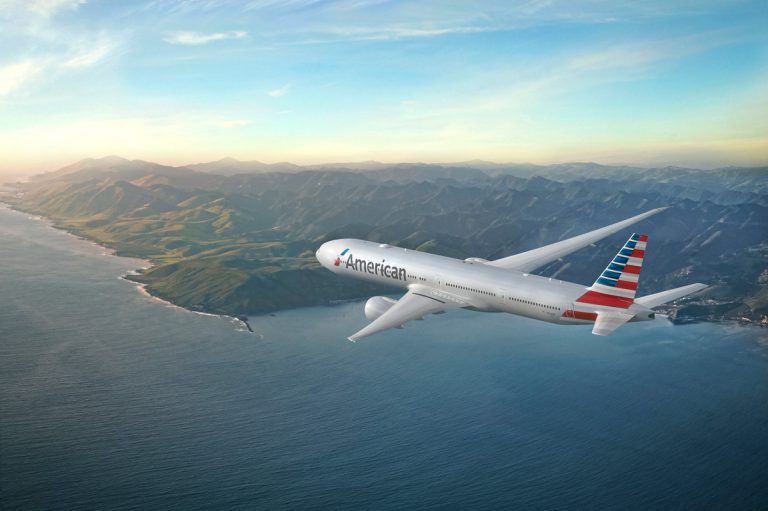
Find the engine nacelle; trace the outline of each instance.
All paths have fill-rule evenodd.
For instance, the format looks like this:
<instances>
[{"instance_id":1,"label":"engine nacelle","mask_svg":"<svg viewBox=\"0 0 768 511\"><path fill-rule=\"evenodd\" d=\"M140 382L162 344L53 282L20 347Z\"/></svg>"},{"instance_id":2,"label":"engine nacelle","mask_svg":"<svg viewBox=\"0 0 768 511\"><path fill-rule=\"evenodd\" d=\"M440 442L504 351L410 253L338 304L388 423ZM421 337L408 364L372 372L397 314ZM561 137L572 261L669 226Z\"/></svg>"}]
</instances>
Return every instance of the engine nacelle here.
<instances>
[{"instance_id":1,"label":"engine nacelle","mask_svg":"<svg viewBox=\"0 0 768 511\"><path fill-rule=\"evenodd\" d=\"M374 296L367 301L364 308L366 318L371 321L375 320L389 310L393 305L397 303L397 300L381 296Z\"/></svg>"}]
</instances>

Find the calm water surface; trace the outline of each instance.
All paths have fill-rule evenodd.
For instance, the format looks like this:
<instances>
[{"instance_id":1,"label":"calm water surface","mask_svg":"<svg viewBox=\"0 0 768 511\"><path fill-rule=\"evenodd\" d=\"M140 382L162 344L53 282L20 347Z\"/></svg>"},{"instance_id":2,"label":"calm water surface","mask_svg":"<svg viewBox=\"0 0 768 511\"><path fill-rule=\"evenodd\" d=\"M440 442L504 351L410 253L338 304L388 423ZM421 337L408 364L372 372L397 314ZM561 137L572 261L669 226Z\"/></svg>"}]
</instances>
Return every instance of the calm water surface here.
<instances>
[{"instance_id":1,"label":"calm water surface","mask_svg":"<svg viewBox=\"0 0 768 511\"><path fill-rule=\"evenodd\" d=\"M256 335L229 319L199 315L151 300L120 276L144 262L105 255L103 249L48 227L43 221L0 207L0 508L5 509L291 509L295 508L374 509L502 508L531 509L761 509L768 507L768 348L764 330L709 324L674 327L665 321L627 325L608 338L592 336L587 328L560 327L504 315L453 312L353 344L344 339L363 325L362 303L296 310L251 319Z\"/></svg>"}]
</instances>

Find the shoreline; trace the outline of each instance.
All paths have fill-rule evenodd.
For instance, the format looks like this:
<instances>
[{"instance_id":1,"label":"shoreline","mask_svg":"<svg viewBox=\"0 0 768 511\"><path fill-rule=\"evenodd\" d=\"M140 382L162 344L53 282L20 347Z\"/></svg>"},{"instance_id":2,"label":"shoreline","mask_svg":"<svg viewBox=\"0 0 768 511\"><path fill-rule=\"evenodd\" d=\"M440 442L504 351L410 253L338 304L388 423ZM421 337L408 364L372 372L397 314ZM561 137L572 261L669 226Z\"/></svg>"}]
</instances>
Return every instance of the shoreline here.
<instances>
[{"instance_id":1,"label":"shoreline","mask_svg":"<svg viewBox=\"0 0 768 511\"><path fill-rule=\"evenodd\" d=\"M79 241L87 243L102 250L101 255L129 259L146 263L146 265L138 267L118 276L119 279L132 284L139 294L168 307L177 308L195 314L206 316L232 319L242 324L249 333L255 333L248 321L247 317L243 315L235 315L194 310L174 303L159 296L152 294L147 288L147 284L141 283L128 278L132 275L139 275L141 270L149 270L156 265L150 260L134 256L119 254L117 250L96 240L70 230L57 224L49 218L39 214L21 209L7 202L0 195L0 206L26 216L31 220L40 221L48 227L71 236Z\"/></svg>"},{"instance_id":2,"label":"shoreline","mask_svg":"<svg viewBox=\"0 0 768 511\"><path fill-rule=\"evenodd\" d=\"M220 314L194 310L179 305L152 294L147 288L146 284L134 281L125 277L132 273L135 274L135 272L129 272L128 274L120 276L119 279L129 283L135 287L139 294L166 307L174 308L186 311L195 314L208 317L223 318L234 320L242 324L248 332L255 333L250 324L247 317L243 316L237 316L225 314Z\"/></svg>"},{"instance_id":3,"label":"shoreline","mask_svg":"<svg viewBox=\"0 0 768 511\"><path fill-rule=\"evenodd\" d=\"M178 308L199 315L232 319L242 324L249 333L255 333L248 320L248 316L241 314L232 314L192 309L175 303L160 296L151 293L147 288L147 284L133 280L129 276L142 274L139 270L148 270L154 267L155 263L148 259L130 255L121 254L115 249L99 241L68 229L64 226L58 225L49 218L34 212L26 211L4 201L0 194L0 207L4 207L21 214L27 215L31 219L44 222L48 227L67 234L79 240L84 241L103 250L102 255L118 257L140 261L147 263L118 277L122 280L133 284L141 295L156 301L166 306ZM683 316L679 318L667 319L673 324L677 326L694 323L714 323L718 324L731 323L741 326L753 327L762 329L766 327L757 323L741 320L737 318L705 318L693 316ZM313 306L327 306L338 305L363 300L363 298L351 298L347 299L330 300L328 304L321 304ZM289 310L293 307L286 307L277 311L254 314L254 316L272 314L281 310Z\"/></svg>"}]
</instances>

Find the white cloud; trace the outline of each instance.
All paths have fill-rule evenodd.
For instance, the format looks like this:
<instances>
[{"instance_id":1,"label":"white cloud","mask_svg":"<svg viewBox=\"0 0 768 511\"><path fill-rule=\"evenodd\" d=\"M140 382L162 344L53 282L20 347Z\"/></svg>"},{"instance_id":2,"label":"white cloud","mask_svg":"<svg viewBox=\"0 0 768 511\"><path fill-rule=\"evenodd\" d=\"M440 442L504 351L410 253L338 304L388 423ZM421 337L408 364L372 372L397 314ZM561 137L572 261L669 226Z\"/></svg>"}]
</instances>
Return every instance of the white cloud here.
<instances>
[{"instance_id":1,"label":"white cloud","mask_svg":"<svg viewBox=\"0 0 768 511\"><path fill-rule=\"evenodd\" d=\"M17 89L37 71L37 66L30 60L24 61L2 67L0 67L0 95L5 95Z\"/></svg>"},{"instance_id":2,"label":"white cloud","mask_svg":"<svg viewBox=\"0 0 768 511\"><path fill-rule=\"evenodd\" d=\"M268 92L267 94L272 97L280 97L285 95L288 91L290 87L290 83L288 83L277 89Z\"/></svg>"},{"instance_id":3,"label":"white cloud","mask_svg":"<svg viewBox=\"0 0 768 511\"><path fill-rule=\"evenodd\" d=\"M37 0L28 3L28 8L36 12L45 16L49 16L59 10L69 9L70 10L76 10L81 5L85 4L87 0Z\"/></svg>"},{"instance_id":4,"label":"white cloud","mask_svg":"<svg viewBox=\"0 0 768 511\"><path fill-rule=\"evenodd\" d=\"M689 36L663 40L644 41L640 43L618 45L612 48L596 50L575 56L568 62L567 67L570 71L581 72L589 72L615 69L629 68L633 69L642 68L662 61L675 60L719 46L731 43L733 38L721 33L710 32Z\"/></svg>"},{"instance_id":5,"label":"white cloud","mask_svg":"<svg viewBox=\"0 0 768 511\"><path fill-rule=\"evenodd\" d=\"M215 121L215 125L222 128L228 128L239 127L249 125L252 121L245 119L230 119L232 120L227 120Z\"/></svg>"},{"instance_id":6,"label":"white cloud","mask_svg":"<svg viewBox=\"0 0 768 511\"><path fill-rule=\"evenodd\" d=\"M465 97L453 102L425 103L424 108L414 109L414 115L419 119L428 119L436 122L447 116L472 116L497 112L528 111L539 102L564 94L569 94L601 84L636 80L652 75L658 67L739 40L728 31L711 31L682 37L650 40L616 45L607 49L603 48L581 49L571 54L561 55L522 67L508 69L501 72L494 69L481 80L487 87L483 88L483 93ZM480 76L474 76L471 83L474 88Z\"/></svg>"},{"instance_id":7,"label":"white cloud","mask_svg":"<svg viewBox=\"0 0 768 511\"><path fill-rule=\"evenodd\" d=\"M204 33L186 31L182 32L176 32L163 39L170 44L195 45L200 45L222 40L241 39L247 37L248 33L245 31L236 31L209 33Z\"/></svg>"},{"instance_id":8,"label":"white cloud","mask_svg":"<svg viewBox=\"0 0 768 511\"><path fill-rule=\"evenodd\" d=\"M0 68L0 96L19 90L24 85L29 83L31 78L38 75L41 82L49 82L61 72L88 67L104 59L113 50L114 42L104 40L95 47L85 50L79 49L86 44L78 45L70 42L72 46L67 53L41 55L1 67Z\"/></svg>"},{"instance_id":9,"label":"white cloud","mask_svg":"<svg viewBox=\"0 0 768 511\"><path fill-rule=\"evenodd\" d=\"M459 26L440 28L429 28L402 26L391 26L393 27L354 28L329 29L326 33L330 35L337 36L354 40L394 40L406 38L415 38L434 37L453 34L465 34L504 30L503 28L491 27L469 26Z\"/></svg>"},{"instance_id":10,"label":"white cloud","mask_svg":"<svg viewBox=\"0 0 768 511\"><path fill-rule=\"evenodd\" d=\"M72 25L68 17L57 17L66 14L80 16L78 9L85 4L86 0L0 0L0 45L7 49L8 56L17 55L16 62L4 60L0 65L0 96L23 89L30 93L33 84L35 92L44 91L64 73L70 73L79 71L101 61L114 51L120 44L119 30L95 32L84 26Z\"/></svg>"},{"instance_id":11,"label":"white cloud","mask_svg":"<svg viewBox=\"0 0 768 511\"><path fill-rule=\"evenodd\" d=\"M30 14L45 17L49 17L61 10L75 10L81 5L85 4L87 0L0 0L0 16L9 17L14 17L26 12Z\"/></svg>"},{"instance_id":12,"label":"white cloud","mask_svg":"<svg viewBox=\"0 0 768 511\"><path fill-rule=\"evenodd\" d=\"M78 54L62 63L62 67L73 68L88 67L102 60L109 54L112 49L112 45L109 42L103 41L96 46L96 47L84 52L79 52Z\"/></svg>"}]
</instances>

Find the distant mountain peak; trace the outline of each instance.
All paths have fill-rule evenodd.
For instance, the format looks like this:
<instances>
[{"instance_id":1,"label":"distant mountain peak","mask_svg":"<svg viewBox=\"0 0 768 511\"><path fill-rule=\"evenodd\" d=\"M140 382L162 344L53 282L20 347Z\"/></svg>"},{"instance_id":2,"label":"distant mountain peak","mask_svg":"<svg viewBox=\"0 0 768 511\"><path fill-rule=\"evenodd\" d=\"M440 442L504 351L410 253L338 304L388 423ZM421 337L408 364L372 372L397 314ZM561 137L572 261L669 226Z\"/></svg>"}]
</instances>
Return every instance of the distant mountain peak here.
<instances>
[{"instance_id":1,"label":"distant mountain peak","mask_svg":"<svg viewBox=\"0 0 768 511\"><path fill-rule=\"evenodd\" d=\"M73 166L92 165L96 164L103 165L110 165L130 163L130 160L124 158L117 155L109 155L99 158L86 158L79 161L69 166L71 167Z\"/></svg>"},{"instance_id":2,"label":"distant mountain peak","mask_svg":"<svg viewBox=\"0 0 768 511\"><path fill-rule=\"evenodd\" d=\"M472 159L470 160L463 161L461 162L457 162L457 164L474 164L493 165L499 165L499 163L487 160L479 159Z\"/></svg>"},{"instance_id":3,"label":"distant mountain peak","mask_svg":"<svg viewBox=\"0 0 768 511\"><path fill-rule=\"evenodd\" d=\"M238 174L264 173L290 171L294 171L300 167L292 163L286 162L273 163L269 164L254 160L250 161L243 161L230 157L226 157L219 160L188 165L185 167L200 172L229 176Z\"/></svg>"}]
</instances>

